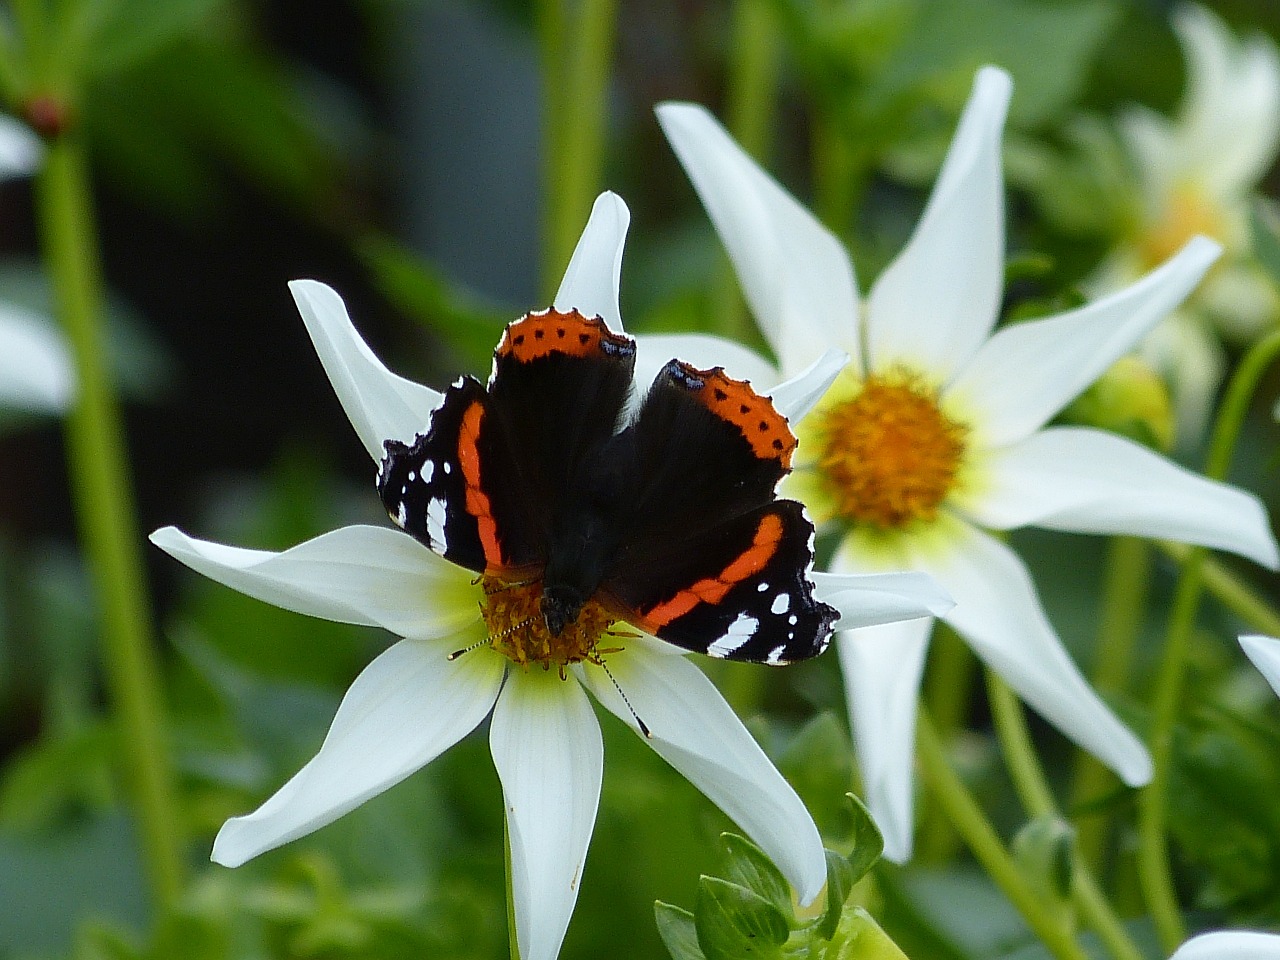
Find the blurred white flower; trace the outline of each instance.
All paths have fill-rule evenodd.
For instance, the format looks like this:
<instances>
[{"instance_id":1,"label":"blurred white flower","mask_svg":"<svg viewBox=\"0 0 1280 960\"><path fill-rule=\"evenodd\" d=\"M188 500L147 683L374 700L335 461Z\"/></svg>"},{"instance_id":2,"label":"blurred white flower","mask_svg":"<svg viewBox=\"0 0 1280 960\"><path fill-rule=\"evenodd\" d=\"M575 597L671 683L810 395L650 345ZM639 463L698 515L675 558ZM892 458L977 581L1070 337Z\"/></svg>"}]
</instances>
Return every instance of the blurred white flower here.
<instances>
[{"instance_id":1,"label":"blurred white flower","mask_svg":"<svg viewBox=\"0 0 1280 960\"><path fill-rule=\"evenodd\" d=\"M12 305L0 303L0 405L37 412L61 412L70 405L74 394L74 374L65 343L59 332L51 323L39 316Z\"/></svg>"},{"instance_id":2,"label":"blurred white flower","mask_svg":"<svg viewBox=\"0 0 1280 960\"><path fill-rule=\"evenodd\" d=\"M1251 932L1231 931L1202 934L1187 941L1173 954L1170 960L1280 960L1280 935Z\"/></svg>"},{"instance_id":3,"label":"blurred white flower","mask_svg":"<svg viewBox=\"0 0 1280 960\"><path fill-rule=\"evenodd\" d=\"M1210 236L1222 244L1226 253L1187 302L1140 343L1140 352L1167 380L1175 402L1180 445L1195 444L1203 434L1226 363L1220 337L1246 342L1277 320L1280 297L1252 256L1249 217L1250 197L1280 152L1280 53L1272 39L1258 33L1240 41L1216 15L1200 5L1186 4L1174 10L1172 22L1187 63L1186 87L1177 114L1173 119L1142 107L1131 107L1120 119L1121 131L1137 173L1141 194L1134 224L1088 285L1096 292L1115 289L1165 260L1197 233Z\"/></svg>"},{"instance_id":4,"label":"blurred white flower","mask_svg":"<svg viewBox=\"0 0 1280 960\"><path fill-rule=\"evenodd\" d=\"M29 127L10 117L0 114L0 180L34 173L42 160L44 152L43 145L39 138Z\"/></svg>"},{"instance_id":5,"label":"blurred white flower","mask_svg":"<svg viewBox=\"0 0 1280 960\"><path fill-rule=\"evenodd\" d=\"M1204 479L1127 440L1097 430L1044 425L1185 297L1218 254L1217 244L1196 237L1170 260L1127 288L1074 311L993 331L1001 301L1004 241L1001 133L1012 85L1004 71L982 69L932 194L912 238L861 301L850 261L842 245L736 145L710 114L697 105L665 104L658 117L729 252L748 301L785 374L800 370L825 348L839 347L855 359L802 424L797 464L783 491L806 502L813 516L844 531L831 566L837 572L916 568L933 574L958 604L943 618L1036 710L1135 786L1150 779L1151 761L1141 742L1104 705L1071 660L1041 607L1027 569L1000 537L986 533L1033 525L1060 530L1167 538L1229 550L1274 567L1278 550L1260 502L1248 493ZM886 856L901 862L910 856L912 833L912 761L918 691L933 620L925 619L839 632L837 639L868 802L885 836Z\"/></svg>"},{"instance_id":6,"label":"blurred white flower","mask_svg":"<svg viewBox=\"0 0 1280 960\"><path fill-rule=\"evenodd\" d=\"M323 826L422 767L493 714L489 742L505 797L519 953L526 960L549 960L557 954L574 906L597 809L603 764L601 732L585 691L640 734L643 717L649 745L716 803L776 862L805 904L813 900L826 882L825 860L819 834L803 804L703 673L677 649L648 636L615 638L620 651L604 654L609 668L585 659L551 670L517 668L493 646L481 616L482 589L473 572L448 562L399 529L353 525L275 554L192 539L171 526L154 532L152 541L186 565L241 592L294 611L342 622L380 626L403 638L368 665L349 689L317 755L257 811L227 821L214 843L213 860L231 867ZM356 332L338 295L324 284L303 280L290 285L309 332L344 410L376 463L382 459L384 440L414 441L441 400L440 393L394 375L381 364ZM555 308L601 316L619 332L618 278L629 213L619 197L600 196L555 300ZM947 609L950 601L922 574L818 578L818 595L853 623L873 623ZM749 351L708 337L638 338L637 379L652 375L671 349L704 360L715 357L739 373L747 366L772 371ZM822 392L842 364L821 364L773 392L779 409L797 409Z\"/></svg>"}]
</instances>

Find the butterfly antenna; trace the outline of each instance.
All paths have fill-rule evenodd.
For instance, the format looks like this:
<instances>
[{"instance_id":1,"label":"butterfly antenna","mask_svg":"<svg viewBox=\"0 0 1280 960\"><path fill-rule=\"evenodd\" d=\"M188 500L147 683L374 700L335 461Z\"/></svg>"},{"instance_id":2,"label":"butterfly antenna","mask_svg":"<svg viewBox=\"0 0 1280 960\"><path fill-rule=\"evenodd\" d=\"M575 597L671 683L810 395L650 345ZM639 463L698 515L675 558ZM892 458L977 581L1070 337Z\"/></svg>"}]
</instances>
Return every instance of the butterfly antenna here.
<instances>
[{"instance_id":1,"label":"butterfly antenna","mask_svg":"<svg viewBox=\"0 0 1280 960\"><path fill-rule=\"evenodd\" d=\"M463 648L454 651L447 656L447 660L451 662L479 647L483 646L490 643L490 638L486 637L471 644Z\"/></svg>"},{"instance_id":2,"label":"butterfly antenna","mask_svg":"<svg viewBox=\"0 0 1280 960\"><path fill-rule=\"evenodd\" d=\"M604 662L600 662L601 666L617 691L638 725L640 730L647 739L653 739L651 731L635 710L617 680Z\"/></svg>"}]
</instances>

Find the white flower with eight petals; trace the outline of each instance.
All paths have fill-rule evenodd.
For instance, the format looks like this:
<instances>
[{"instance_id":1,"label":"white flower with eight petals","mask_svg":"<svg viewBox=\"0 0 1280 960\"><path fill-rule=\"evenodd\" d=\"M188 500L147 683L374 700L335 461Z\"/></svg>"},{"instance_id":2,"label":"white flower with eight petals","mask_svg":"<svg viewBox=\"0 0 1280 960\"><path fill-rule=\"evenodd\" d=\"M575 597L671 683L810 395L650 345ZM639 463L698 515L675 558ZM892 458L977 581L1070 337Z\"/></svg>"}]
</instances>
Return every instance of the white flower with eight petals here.
<instances>
[{"instance_id":1,"label":"white flower with eight petals","mask_svg":"<svg viewBox=\"0 0 1280 960\"><path fill-rule=\"evenodd\" d=\"M352 684L317 755L258 810L225 823L214 844L213 860L231 867L321 827L415 771L477 727L491 711L490 747L503 788L509 835L518 944L524 960L549 960L557 954L573 908L599 799L603 759L601 733L585 691L638 732L643 717L650 745L721 808L774 859L806 904L821 892L826 876L821 840L808 812L707 678L675 648L649 637L620 640L625 650L606 654L609 673L590 659L571 664L563 681L555 670L518 669L488 643L478 608L481 592L471 571L456 567L399 530L352 525L277 554L194 540L171 526L154 532L152 542L201 573L252 596L295 611L343 622L380 626L403 638L373 661ZM316 349L349 418L374 460L381 461L385 439L410 442L427 424L442 395L386 371L356 332L337 293L313 280L290 285ZM620 198L606 193L599 198L555 300L555 309L600 316L619 332L618 280L628 213ZM815 574L818 596L841 611L845 625L883 622L945 611L951 604L926 575L908 574L861 577ZM737 375L760 368L761 361L742 348L706 337L638 338L637 380L653 374L672 350L698 364L718 360ZM779 411L798 418L838 372L842 362L828 357L771 393Z\"/></svg>"},{"instance_id":2,"label":"white flower with eight petals","mask_svg":"<svg viewBox=\"0 0 1280 960\"><path fill-rule=\"evenodd\" d=\"M932 573L957 602L945 619L1030 705L1135 786L1148 781L1152 765L1143 744L1110 712L1080 673L1050 625L1023 562L989 532L1034 525L1058 530L1160 537L1230 550L1275 567L1278 551L1261 505L1252 495L1199 477L1129 441L1097 430L1045 427L1046 423L1188 294L1217 255L1218 245L1199 237L1133 285L1076 310L992 332L1001 300L1004 245L1001 133L1012 85L1006 73L982 69L931 196L911 239L861 302L847 254L840 242L744 153L707 111L692 104L659 106L659 120L724 242L746 297L786 376L802 368L825 348L845 349L854 360L799 429L800 458L784 492L806 502L815 520L845 530L831 565L838 572L917 568ZM900 862L910 857L912 830L912 762L917 696L933 619L840 631L837 640L869 807L885 835L885 855Z\"/></svg>"}]
</instances>

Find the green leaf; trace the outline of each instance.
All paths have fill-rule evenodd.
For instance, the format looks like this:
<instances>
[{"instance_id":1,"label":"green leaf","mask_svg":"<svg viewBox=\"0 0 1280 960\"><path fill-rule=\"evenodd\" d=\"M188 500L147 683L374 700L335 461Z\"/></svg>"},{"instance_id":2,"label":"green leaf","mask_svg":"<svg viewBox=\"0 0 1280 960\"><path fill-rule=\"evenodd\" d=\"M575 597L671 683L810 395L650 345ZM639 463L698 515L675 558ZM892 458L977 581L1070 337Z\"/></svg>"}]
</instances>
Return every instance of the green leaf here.
<instances>
[{"instance_id":1,"label":"green leaf","mask_svg":"<svg viewBox=\"0 0 1280 960\"><path fill-rule=\"evenodd\" d=\"M830 940L835 934L850 892L857 881L853 866L848 859L831 850L824 850L827 867L827 904L826 909L816 928L819 935L825 940Z\"/></svg>"},{"instance_id":2,"label":"green leaf","mask_svg":"<svg viewBox=\"0 0 1280 960\"><path fill-rule=\"evenodd\" d=\"M840 955L843 960L908 960L901 949L880 927L866 910L860 907L852 911L846 927L847 939Z\"/></svg>"},{"instance_id":3,"label":"green leaf","mask_svg":"<svg viewBox=\"0 0 1280 960\"><path fill-rule=\"evenodd\" d=\"M853 875L853 882L860 880L879 859L883 851L883 837L869 811L860 799L852 793L846 793L853 809L853 849L848 857Z\"/></svg>"},{"instance_id":4,"label":"green leaf","mask_svg":"<svg viewBox=\"0 0 1280 960\"><path fill-rule=\"evenodd\" d=\"M747 957L776 958L782 956L778 948L789 938L790 926L787 917L770 902L742 886L717 878L703 876L700 881L694 916L698 942L708 960L740 960Z\"/></svg>"},{"instance_id":5,"label":"green leaf","mask_svg":"<svg viewBox=\"0 0 1280 960\"><path fill-rule=\"evenodd\" d=\"M698 938L693 914L679 907L659 901L655 901L655 918L659 934L673 960L707 960L698 945Z\"/></svg>"},{"instance_id":6,"label":"green leaf","mask_svg":"<svg viewBox=\"0 0 1280 960\"><path fill-rule=\"evenodd\" d=\"M1267 198L1258 196L1250 207L1250 233L1254 254L1274 285L1280 288L1280 210L1275 202Z\"/></svg>"},{"instance_id":7,"label":"green leaf","mask_svg":"<svg viewBox=\"0 0 1280 960\"><path fill-rule=\"evenodd\" d=\"M108 3L92 2L84 4L85 9L97 11L89 27L86 70L91 75L110 75L139 63L171 44L193 33L223 4L225 0L112 0Z\"/></svg>"},{"instance_id":8,"label":"green leaf","mask_svg":"<svg viewBox=\"0 0 1280 960\"><path fill-rule=\"evenodd\" d=\"M729 851L729 860L726 872L726 879L745 887L772 904L785 916L790 916L793 912L790 887L784 876L761 849L746 839L731 833L723 833L721 837Z\"/></svg>"}]
</instances>

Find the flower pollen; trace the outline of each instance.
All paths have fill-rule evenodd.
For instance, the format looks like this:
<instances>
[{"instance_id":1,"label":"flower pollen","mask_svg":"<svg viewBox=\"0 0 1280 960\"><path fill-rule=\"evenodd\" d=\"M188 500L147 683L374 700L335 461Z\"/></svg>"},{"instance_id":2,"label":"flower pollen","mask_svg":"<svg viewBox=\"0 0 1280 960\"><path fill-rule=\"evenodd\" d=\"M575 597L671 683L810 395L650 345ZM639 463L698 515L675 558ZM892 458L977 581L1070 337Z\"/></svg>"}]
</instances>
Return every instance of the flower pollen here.
<instances>
[{"instance_id":1,"label":"flower pollen","mask_svg":"<svg viewBox=\"0 0 1280 960\"><path fill-rule=\"evenodd\" d=\"M819 418L816 438L821 449L817 465L840 516L883 529L902 527L915 520L934 520L939 506L955 484L965 447L967 428L942 414L936 394L908 372L895 372L888 376L870 375L855 396L832 405Z\"/></svg>"},{"instance_id":2,"label":"flower pollen","mask_svg":"<svg viewBox=\"0 0 1280 960\"><path fill-rule=\"evenodd\" d=\"M527 670L530 664L541 664L545 670L555 665L563 678L566 665L584 661L603 665L602 655L617 650L599 648L598 643L617 619L595 600L585 603L577 618L554 636L548 628L542 610L543 584L541 580L509 583L485 574L480 581L485 596L480 608L488 631L488 641L492 648Z\"/></svg>"}]
</instances>

